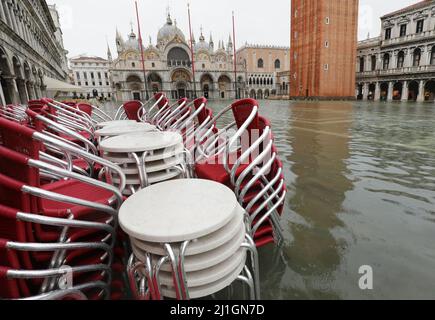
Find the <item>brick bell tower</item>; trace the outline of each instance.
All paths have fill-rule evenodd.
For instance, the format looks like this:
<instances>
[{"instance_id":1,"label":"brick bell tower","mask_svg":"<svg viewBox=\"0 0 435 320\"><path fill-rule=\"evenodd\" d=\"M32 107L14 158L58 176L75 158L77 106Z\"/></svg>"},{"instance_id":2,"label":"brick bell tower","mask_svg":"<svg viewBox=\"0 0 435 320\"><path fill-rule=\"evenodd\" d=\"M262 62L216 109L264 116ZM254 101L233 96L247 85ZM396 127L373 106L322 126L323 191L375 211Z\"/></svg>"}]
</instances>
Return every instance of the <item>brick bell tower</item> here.
<instances>
[{"instance_id":1,"label":"brick bell tower","mask_svg":"<svg viewBox=\"0 0 435 320\"><path fill-rule=\"evenodd\" d=\"M359 0L291 0L291 65L290 96L294 99L304 99L308 98L319 99L354 99L355 95L356 57L357 46L358 12Z\"/></svg>"}]
</instances>

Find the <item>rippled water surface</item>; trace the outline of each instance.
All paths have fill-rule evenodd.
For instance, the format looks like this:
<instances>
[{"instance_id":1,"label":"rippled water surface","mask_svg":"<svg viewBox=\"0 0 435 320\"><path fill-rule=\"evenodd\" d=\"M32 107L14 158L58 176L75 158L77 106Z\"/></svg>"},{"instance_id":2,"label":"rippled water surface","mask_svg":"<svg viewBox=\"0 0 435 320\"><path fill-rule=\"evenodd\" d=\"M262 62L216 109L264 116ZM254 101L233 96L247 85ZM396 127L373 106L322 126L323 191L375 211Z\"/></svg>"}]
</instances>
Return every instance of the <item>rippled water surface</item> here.
<instances>
[{"instance_id":1,"label":"rippled water surface","mask_svg":"<svg viewBox=\"0 0 435 320\"><path fill-rule=\"evenodd\" d=\"M435 298L435 104L403 104L330 102L302 103L283 101L260 101L260 112L272 121L276 143L285 166L285 176L289 191L285 215L282 220L287 240L280 250L269 247L261 248L262 297L268 299L348 299ZM359 275L358 271L361 265L372 265L374 273L374 291L361 291L358 285ZM217 110L226 104L212 101L211 106Z\"/></svg>"},{"instance_id":2,"label":"rippled water surface","mask_svg":"<svg viewBox=\"0 0 435 320\"><path fill-rule=\"evenodd\" d=\"M285 174L289 192L286 202L286 210L282 220L286 239L282 248L266 247L260 250L262 297L268 299L397 299L411 298L435 299L435 104L358 103L334 102L304 103L281 101L260 101L260 112L272 121L276 143L285 166ZM371 265L374 271L374 291L363 291L358 288L359 268L363 265ZM218 110L225 106L225 102L209 102L213 109Z\"/></svg>"}]
</instances>

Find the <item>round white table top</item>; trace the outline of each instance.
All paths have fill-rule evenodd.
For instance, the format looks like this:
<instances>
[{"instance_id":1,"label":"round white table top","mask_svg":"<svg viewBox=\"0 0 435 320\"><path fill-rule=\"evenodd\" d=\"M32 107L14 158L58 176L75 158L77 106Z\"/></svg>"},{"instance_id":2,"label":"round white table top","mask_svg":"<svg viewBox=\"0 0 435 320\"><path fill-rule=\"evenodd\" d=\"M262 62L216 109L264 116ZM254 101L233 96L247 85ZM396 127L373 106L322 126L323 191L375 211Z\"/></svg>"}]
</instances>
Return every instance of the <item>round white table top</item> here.
<instances>
[{"instance_id":1,"label":"round white table top","mask_svg":"<svg viewBox=\"0 0 435 320\"><path fill-rule=\"evenodd\" d=\"M243 219L244 209L240 206L240 213L234 215L233 219L226 225L222 228L204 237L192 240L187 247L185 254L185 256L197 255L209 251L213 250L233 239L236 235L245 233L245 225ZM145 242L134 238L130 238L130 241L139 249L149 253L162 256L167 254L163 245L158 243ZM178 254L181 243L172 246L175 253Z\"/></svg>"},{"instance_id":2,"label":"round white table top","mask_svg":"<svg viewBox=\"0 0 435 320\"><path fill-rule=\"evenodd\" d=\"M180 242L195 239L216 231L224 226L232 220L233 216L238 210L238 204L234 193L227 187L216 182L198 179L179 179L160 183L139 191L124 202L119 211L119 223L123 230L130 236L144 241L164 243Z\"/></svg>"},{"instance_id":3,"label":"round white table top","mask_svg":"<svg viewBox=\"0 0 435 320\"><path fill-rule=\"evenodd\" d=\"M110 121L98 123L96 126L99 128L102 128L110 126L118 126L129 125L138 123L137 121L133 120L113 120L115 121Z\"/></svg>"},{"instance_id":4,"label":"round white table top","mask_svg":"<svg viewBox=\"0 0 435 320\"><path fill-rule=\"evenodd\" d=\"M176 156L180 156L184 149L184 145L180 144L173 147L165 148L157 150L151 151L149 153L146 157L145 161L148 162L162 160ZM126 164L137 163L133 158L129 156L129 153L118 153L104 152L103 157L108 160L118 164Z\"/></svg>"},{"instance_id":5,"label":"round white table top","mask_svg":"<svg viewBox=\"0 0 435 320\"><path fill-rule=\"evenodd\" d=\"M179 133L173 132L148 132L145 134L141 133L135 134L126 134L104 140L100 144L100 149L107 152L119 152L123 153L134 152L141 152L172 147L178 144L182 143L182 137Z\"/></svg>"},{"instance_id":6,"label":"round white table top","mask_svg":"<svg viewBox=\"0 0 435 320\"><path fill-rule=\"evenodd\" d=\"M110 137L117 136L125 134L134 133L143 133L152 131L156 130L156 127L150 124L146 123L140 123L134 122L134 123L118 126L108 126L103 128L96 131L95 130L95 135L98 137Z\"/></svg>"},{"instance_id":7,"label":"round white table top","mask_svg":"<svg viewBox=\"0 0 435 320\"><path fill-rule=\"evenodd\" d=\"M189 295L191 299L195 299L208 296L220 291L232 284L237 278L240 274L245 266L245 260L240 265L229 274L223 278L213 283L197 287L189 288ZM163 296L175 299L176 298L176 294L173 287L169 287L162 284L162 294Z\"/></svg>"},{"instance_id":8,"label":"round white table top","mask_svg":"<svg viewBox=\"0 0 435 320\"><path fill-rule=\"evenodd\" d=\"M221 279L225 277L230 273L236 269L241 263L246 261L246 249L242 248L232 256L223 262L214 266L210 268L198 271L192 272L187 272L186 277L187 285L189 289L195 287L203 286L212 283ZM173 286L173 279L172 272L161 271L159 275L159 282L163 285L171 287Z\"/></svg>"}]
</instances>

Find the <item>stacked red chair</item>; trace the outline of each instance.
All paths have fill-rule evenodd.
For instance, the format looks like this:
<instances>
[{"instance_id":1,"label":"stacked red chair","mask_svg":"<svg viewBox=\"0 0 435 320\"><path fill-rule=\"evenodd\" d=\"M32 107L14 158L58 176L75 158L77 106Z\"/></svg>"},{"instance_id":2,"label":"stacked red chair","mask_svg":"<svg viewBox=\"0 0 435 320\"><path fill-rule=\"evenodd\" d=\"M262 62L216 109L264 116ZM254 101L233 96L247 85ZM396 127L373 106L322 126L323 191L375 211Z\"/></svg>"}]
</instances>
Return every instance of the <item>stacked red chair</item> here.
<instances>
[{"instance_id":1,"label":"stacked red chair","mask_svg":"<svg viewBox=\"0 0 435 320\"><path fill-rule=\"evenodd\" d=\"M204 126L205 134L197 140L196 161L195 171L198 178L212 180L226 185L234 191L240 203L245 209L247 214L246 218L248 227L258 247L274 242L280 243L282 239L278 216L282 213L286 192L284 178L282 171L282 164L279 160L273 140L270 122L258 114L258 102L252 99L244 99L236 102L226 108ZM229 110L233 112L234 122L225 127L223 132L233 127L237 130L236 134L222 143L222 134L217 130L216 123ZM210 113L206 111L200 115L202 122L206 118L210 117Z\"/></svg>"},{"instance_id":2,"label":"stacked red chair","mask_svg":"<svg viewBox=\"0 0 435 320\"><path fill-rule=\"evenodd\" d=\"M125 270L118 257L124 258L124 252L115 246L117 223L116 216L123 199L119 190L109 184L55 165L41 158L40 154L49 146L93 163L97 163L120 175L121 181L125 181L125 177L119 167L71 144L0 116L0 297L14 299L32 298L65 297L69 292L76 296L89 299L114 298L123 296L121 278L112 279L113 270ZM45 173L61 178L54 182L41 184Z\"/></svg>"}]
</instances>

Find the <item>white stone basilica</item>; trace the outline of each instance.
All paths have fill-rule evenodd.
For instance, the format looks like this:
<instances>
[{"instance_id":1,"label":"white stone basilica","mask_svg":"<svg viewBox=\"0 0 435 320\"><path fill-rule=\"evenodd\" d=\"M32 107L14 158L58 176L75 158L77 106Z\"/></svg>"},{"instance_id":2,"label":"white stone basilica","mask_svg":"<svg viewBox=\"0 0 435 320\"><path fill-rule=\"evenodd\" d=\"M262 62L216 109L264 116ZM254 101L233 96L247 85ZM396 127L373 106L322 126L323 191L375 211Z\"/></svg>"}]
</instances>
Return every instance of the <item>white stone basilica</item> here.
<instances>
[{"instance_id":1,"label":"white stone basilica","mask_svg":"<svg viewBox=\"0 0 435 320\"><path fill-rule=\"evenodd\" d=\"M166 24L158 32L156 46L150 42L148 46L144 46L144 53L147 87L149 95L155 92L163 91L172 99L183 97L193 98L194 87L196 86L196 96L204 96L211 99L232 99L236 97L233 55L233 45L231 35L226 46L221 40L216 49L211 34L209 42L206 41L202 31L197 43L193 36L195 79L193 79L190 41L177 26L177 22L172 20L168 13ZM116 42L118 57L112 61L112 66L111 70L113 79L114 91L117 100L123 101L133 99L145 100L145 87L141 56L138 38L132 29L126 40L117 31ZM237 87L240 97L244 96L245 72L244 65L237 65ZM111 54L109 50L108 55L111 61Z\"/></svg>"}]
</instances>

